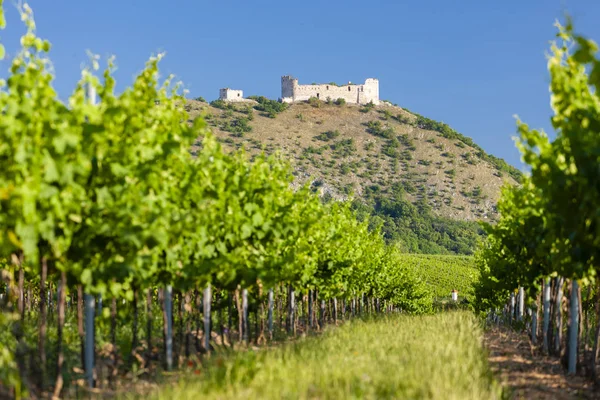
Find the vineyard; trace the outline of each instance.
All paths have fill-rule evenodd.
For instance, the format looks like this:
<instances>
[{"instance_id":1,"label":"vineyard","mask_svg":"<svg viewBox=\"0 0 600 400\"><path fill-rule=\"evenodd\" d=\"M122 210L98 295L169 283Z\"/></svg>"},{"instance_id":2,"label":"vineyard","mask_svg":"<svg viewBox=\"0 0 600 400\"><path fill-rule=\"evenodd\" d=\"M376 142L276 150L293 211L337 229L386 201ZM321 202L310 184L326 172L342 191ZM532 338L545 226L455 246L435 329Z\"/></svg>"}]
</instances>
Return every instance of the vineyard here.
<instances>
[{"instance_id":1,"label":"vineyard","mask_svg":"<svg viewBox=\"0 0 600 400\"><path fill-rule=\"evenodd\" d=\"M406 254L381 231L385 218L356 209L354 202L321 198L307 185L297 187L289 162L279 153L249 155L243 148L225 151L202 117L192 119L186 110L185 93L172 76L159 80L159 64L164 55L153 56L128 88L116 95L113 58L101 71L99 57L93 56L66 104L60 101L54 89L49 42L37 36L32 10L25 3L16 6L27 29L6 79L0 81L0 398L163 397L184 398L287 398L297 396L312 398L501 398L502 392L491 373L482 344L481 321L528 334L532 351L560 359L568 374L582 376L600 386L596 363L600 352L600 167L600 62L597 44L575 33L570 23L560 29L549 60L555 140L519 121L517 144L532 172L515 185L505 185L497 207L501 218L495 223L482 223L486 235L474 257ZM440 313L437 305L455 291L466 311ZM0 0L0 29L6 25ZM0 60L7 55L0 43Z\"/></svg>"},{"instance_id":2,"label":"vineyard","mask_svg":"<svg viewBox=\"0 0 600 400\"><path fill-rule=\"evenodd\" d=\"M551 103L554 113L551 120L557 136L551 141L543 131L531 129L519 120L517 145L531 171L519 187L505 187L498 205L501 217L497 225L486 225L488 236L476 257L481 276L476 286L476 308L487 316L490 323L509 324L528 332L532 344L544 354L559 358L569 375L585 375L598 384L597 364L600 336L600 297L598 269L600 257L600 128L600 61L597 57L598 46L592 41L575 33L569 21L564 27L559 25L558 41L552 45L548 64L550 75Z\"/></svg>"},{"instance_id":3,"label":"vineyard","mask_svg":"<svg viewBox=\"0 0 600 400\"><path fill-rule=\"evenodd\" d=\"M479 277L479 271L476 267L474 257L460 256L418 255L403 255L402 260L408 266L416 271L418 276L425 282L432 293L437 298L448 298L452 290L457 290L460 297L468 301L473 301L473 288Z\"/></svg>"},{"instance_id":4,"label":"vineyard","mask_svg":"<svg viewBox=\"0 0 600 400\"><path fill-rule=\"evenodd\" d=\"M12 61L11 75L0 83L0 243L2 261L2 292L0 381L10 397L60 395L80 390L117 390L121 377L140 378L157 369L171 370L197 361L217 348L262 345L284 332L293 336L357 315L397 311L415 314L430 312L433 303L425 285L401 259L402 255L392 246L386 245L379 230L368 230L369 220L358 221L348 203L324 203L305 186L293 191L291 168L279 155L261 155L249 160L243 150L226 154L200 118L190 125L179 86L172 83L172 76L159 85L158 70L160 55L151 59L130 88L116 96L112 59L98 78L99 58L93 57L66 106L58 100L51 84L49 43L37 37L31 9L26 4L19 10L28 30L22 38L22 50ZM193 157L189 150L194 143L202 147Z\"/></svg>"}]
</instances>

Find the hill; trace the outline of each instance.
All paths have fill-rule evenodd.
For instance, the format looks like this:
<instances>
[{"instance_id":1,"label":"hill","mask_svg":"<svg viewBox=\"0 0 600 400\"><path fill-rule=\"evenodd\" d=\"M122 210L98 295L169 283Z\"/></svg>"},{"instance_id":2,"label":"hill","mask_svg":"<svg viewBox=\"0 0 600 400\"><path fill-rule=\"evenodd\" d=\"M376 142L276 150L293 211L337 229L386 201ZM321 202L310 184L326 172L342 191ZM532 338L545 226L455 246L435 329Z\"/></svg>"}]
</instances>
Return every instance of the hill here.
<instances>
[{"instance_id":1,"label":"hill","mask_svg":"<svg viewBox=\"0 0 600 400\"><path fill-rule=\"evenodd\" d=\"M515 185L520 178L520 172L500 159L487 154L469 138L456 132L446 125L386 102L375 107L320 101L312 98L309 102L287 105L261 97L254 97L253 103L228 103L217 100L209 104L203 101L189 100L186 106L191 118L203 115L216 135L226 148L239 148L244 146L251 156L264 149L268 153L279 150L290 158L298 185L308 182L326 198L344 199L353 194L369 207L369 214L378 215L388 238L404 238L406 250L416 252L470 254L480 230L473 221L480 220L496 221L497 215L495 207L502 184L506 181ZM425 221L425 228L419 224L398 224L398 213ZM439 242L458 241L465 242L456 245ZM431 244L415 243L423 238ZM447 237L437 238L439 232ZM414 240L408 238L416 233Z\"/></svg>"}]
</instances>

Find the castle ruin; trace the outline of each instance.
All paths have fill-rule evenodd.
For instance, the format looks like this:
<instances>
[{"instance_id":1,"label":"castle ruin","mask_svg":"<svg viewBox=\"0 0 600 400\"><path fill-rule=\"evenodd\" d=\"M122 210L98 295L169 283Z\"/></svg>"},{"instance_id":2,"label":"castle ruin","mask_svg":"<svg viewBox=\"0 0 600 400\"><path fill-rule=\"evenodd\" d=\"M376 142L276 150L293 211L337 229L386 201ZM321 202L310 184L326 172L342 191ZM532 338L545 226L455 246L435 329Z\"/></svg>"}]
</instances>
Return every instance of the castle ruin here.
<instances>
[{"instance_id":1,"label":"castle ruin","mask_svg":"<svg viewBox=\"0 0 600 400\"><path fill-rule=\"evenodd\" d=\"M366 104L372 101L374 105L379 105L379 80L372 78L367 78L364 84L351 84L350 82L346 85L324 84L300 85L297 79L291 76L282 76L281 80L282 92L282 96L281 101L287 103L305 101L312 97L315 97L321 100L328 100L326 99L336 100L340 98L344 99L347 103L358 104Z\"/></svg>"},{"instance_id":2,"label":"castle ruin","mask_svg":"<svg viewBox=\"0 0 600 400\"><path fill-rule=\"evenodd\" d=\"M228 88L222 88L219 92L219 100L229 101L233 102L240 101L244 101L243 95L243 91L241 90L235 90Z\"/></svg>"}]
</instances>

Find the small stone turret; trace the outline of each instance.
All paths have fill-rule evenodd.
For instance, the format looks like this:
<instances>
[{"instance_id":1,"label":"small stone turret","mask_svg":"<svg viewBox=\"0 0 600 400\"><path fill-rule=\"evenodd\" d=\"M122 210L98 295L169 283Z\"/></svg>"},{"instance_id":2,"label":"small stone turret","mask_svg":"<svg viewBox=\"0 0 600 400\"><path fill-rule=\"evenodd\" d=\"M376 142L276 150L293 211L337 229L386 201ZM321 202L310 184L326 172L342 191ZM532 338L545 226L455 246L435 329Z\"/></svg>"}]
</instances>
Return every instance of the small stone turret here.
<instances>
[{"instance_id":1,"label":"small stone turret","mask_svg":"<svg viewBox=\"0 0 600 400\"><path fill-rule=\"evenodd\" d=\"M219 92L219 98L220 100L236 102L234 101L243 101L243 91L241 90L235 90L228 88L222 88Z\"/></svg>"}]
</instances>

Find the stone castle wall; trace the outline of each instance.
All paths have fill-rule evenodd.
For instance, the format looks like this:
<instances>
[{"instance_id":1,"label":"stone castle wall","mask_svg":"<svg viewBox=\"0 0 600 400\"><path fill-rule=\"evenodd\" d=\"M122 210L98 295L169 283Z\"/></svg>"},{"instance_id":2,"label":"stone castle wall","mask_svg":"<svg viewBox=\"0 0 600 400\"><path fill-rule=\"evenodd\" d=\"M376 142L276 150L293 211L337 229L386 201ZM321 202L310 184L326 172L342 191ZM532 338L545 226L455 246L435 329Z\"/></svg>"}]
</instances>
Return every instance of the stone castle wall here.
<instances>
[{"instance_id":1,"label":"stone castle wall","mask_svg":"<svg viewBox=\"0 0 600 400\"><path fill-rule=\"evenodd\" d=\"M316 97L324 101L328 98L335 100L342 97L347 103L358 104L366 104L372 101L375 105L379 105L379 83L377 79L370 78L366 80L364 84L351 84L338 86L329 84L305 85L298 84L298 80L289 76L284 76L281 78L282 92L282 102L291 103L301 101L305 101L312 97Z\"/></svg>"}]
</instances>

